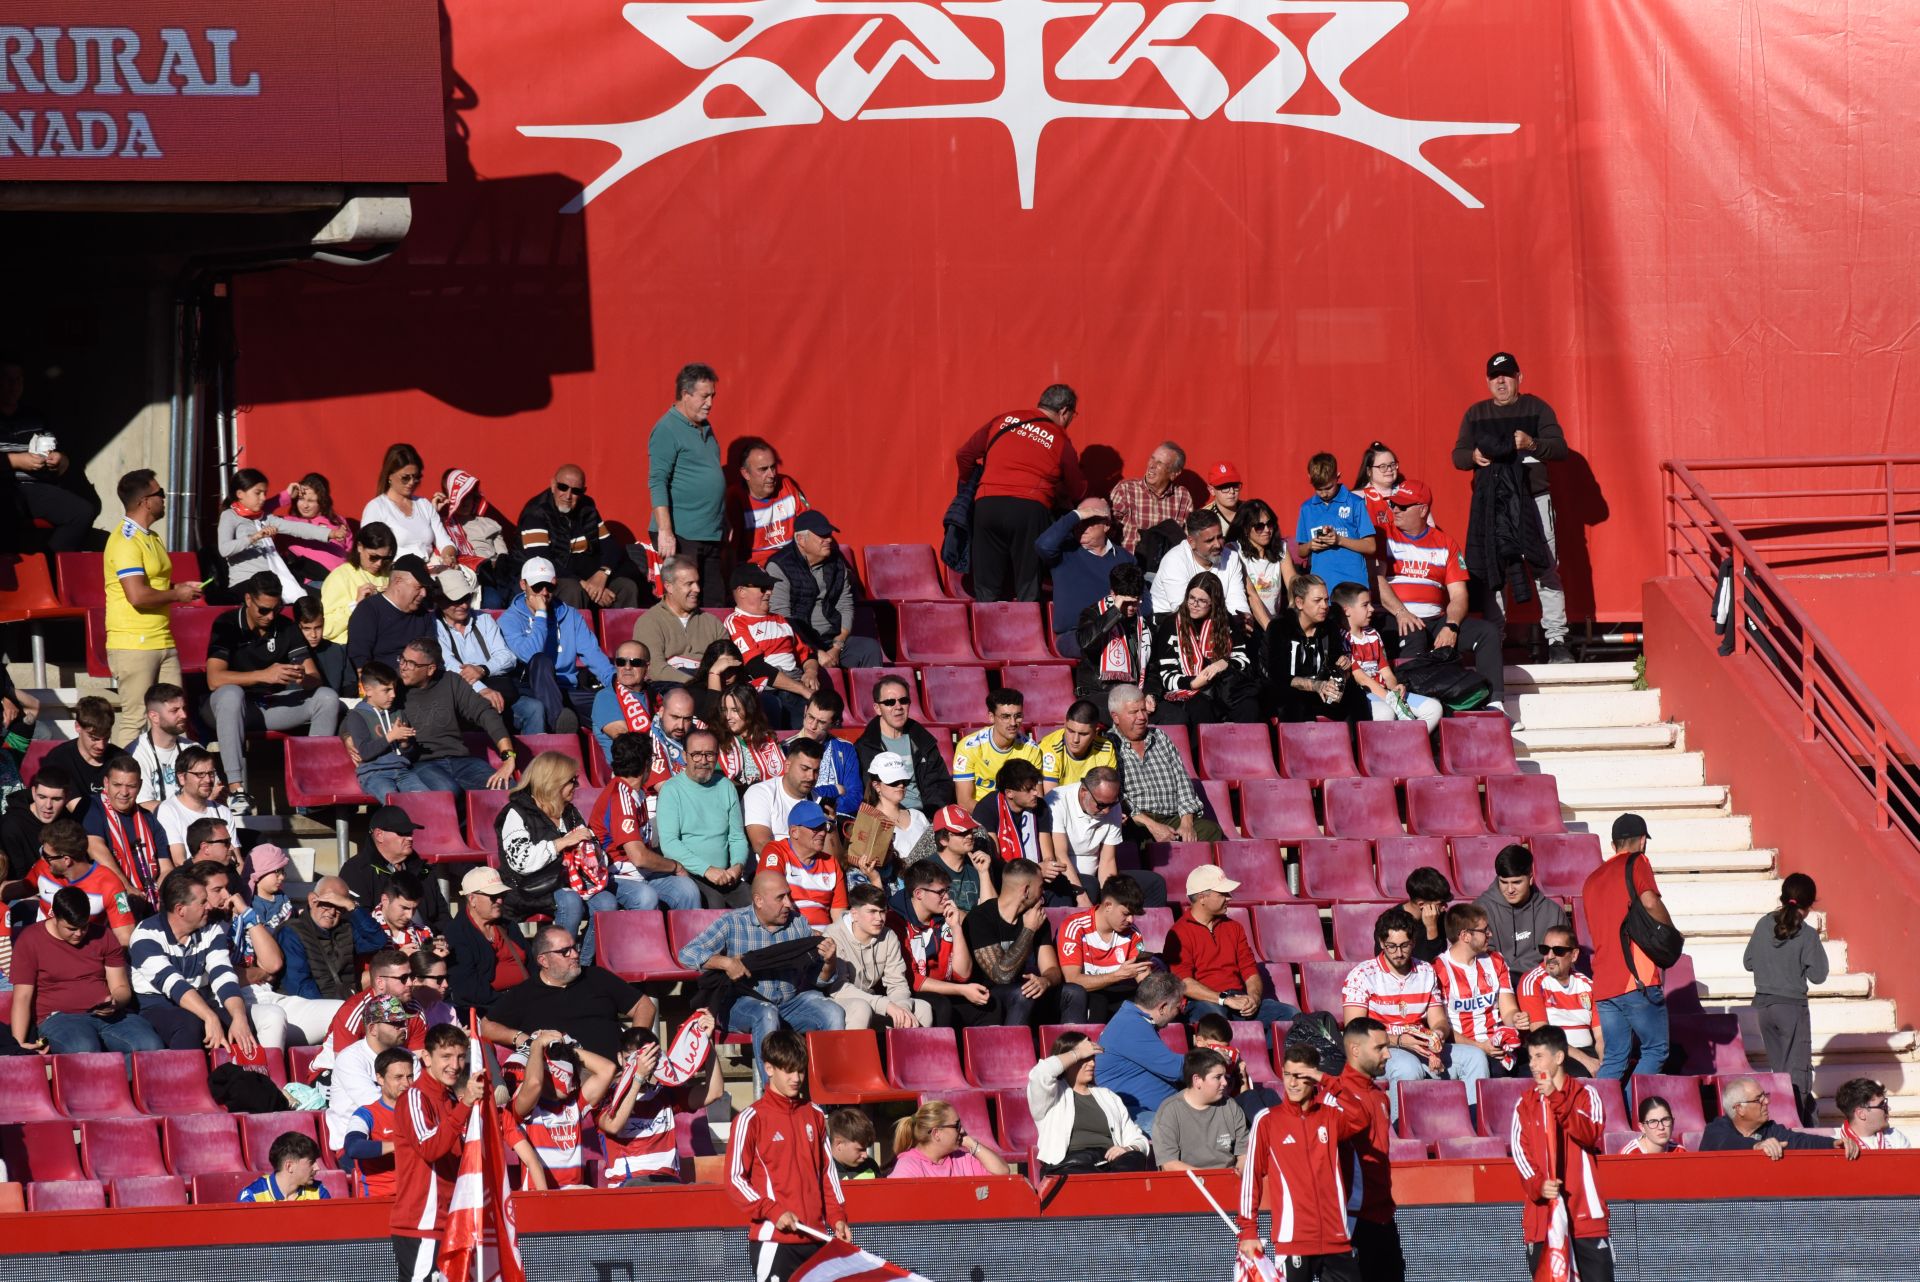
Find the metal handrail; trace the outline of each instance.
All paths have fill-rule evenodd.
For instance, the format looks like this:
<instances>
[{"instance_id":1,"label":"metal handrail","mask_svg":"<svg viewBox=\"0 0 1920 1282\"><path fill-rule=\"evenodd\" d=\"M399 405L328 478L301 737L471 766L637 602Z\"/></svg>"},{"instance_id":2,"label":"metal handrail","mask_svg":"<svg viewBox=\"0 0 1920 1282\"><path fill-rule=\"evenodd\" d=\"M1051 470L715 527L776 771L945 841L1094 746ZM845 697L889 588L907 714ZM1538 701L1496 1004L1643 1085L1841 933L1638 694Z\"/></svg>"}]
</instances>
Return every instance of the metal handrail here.
<instances>
[{"instance_id":1,"label":"metal handrail","mask_svg":"<svg viewBox=\"0 0 1920 1282\"><path fill-rule=\"evenodd\" d=\"M1888 568L1893 570L1901 543L1895 533L1893 467L1920 463L1920 456L1877 456L1873 457L1687 461L1670 460L1662 466L1667 574L1694 578L1711 597L1718 590L1721 561L1731 558L1731 621L1735 654L1753 655L1801 708L1801 741L1827 743L1843 765L1872 796L1876 827L1900 832L1918 848L1920 842L1920 749L1810 616L1698 475L1703 472L1874 466L1885 468L1886 485L1869 493L1886 498L1887 510L1872 519L1884 523ZM1722 495L1726 502L1752 496Z\"/></svg>"}]
</instances>

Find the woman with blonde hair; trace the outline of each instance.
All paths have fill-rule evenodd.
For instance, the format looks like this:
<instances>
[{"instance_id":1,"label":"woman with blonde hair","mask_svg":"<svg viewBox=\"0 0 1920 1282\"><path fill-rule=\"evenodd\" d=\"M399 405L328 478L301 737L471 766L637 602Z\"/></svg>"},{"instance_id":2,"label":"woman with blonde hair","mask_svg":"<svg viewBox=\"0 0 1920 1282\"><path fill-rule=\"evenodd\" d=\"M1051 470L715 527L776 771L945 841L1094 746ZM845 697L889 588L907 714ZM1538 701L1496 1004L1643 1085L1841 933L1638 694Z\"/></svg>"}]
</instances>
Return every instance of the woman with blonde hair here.
<instances>
[{"instance_id":1,"label":"woman with blonde hair","mask_svg":"<svg viewBox=\"0 0 1920 1282\"><path fill-rule=\"evenodd\" d=\"M929 1100L897 1124L894 1135L896 1162L889 1178L966 1178L1010 1174L1011 1168L1001 1155L967 1133L954 1106L945 1100Z\"/></svg>"},{"instance_id":2,"label":"woman with blonde hair","mask_svg":"<svg viewBox=\"0 0 1920 1282\"><path fill-rule=\"evenodd\" d=\"M549 914L555 926L581 938L580 964L591 964L594 954L594 934L591 913L618 909L607 857L573 800L579 783L580 762L565 754L548 750L533 758L496 822L503 877L510 889L505 908L510 920Z\"/></svg>"}]
</instances>

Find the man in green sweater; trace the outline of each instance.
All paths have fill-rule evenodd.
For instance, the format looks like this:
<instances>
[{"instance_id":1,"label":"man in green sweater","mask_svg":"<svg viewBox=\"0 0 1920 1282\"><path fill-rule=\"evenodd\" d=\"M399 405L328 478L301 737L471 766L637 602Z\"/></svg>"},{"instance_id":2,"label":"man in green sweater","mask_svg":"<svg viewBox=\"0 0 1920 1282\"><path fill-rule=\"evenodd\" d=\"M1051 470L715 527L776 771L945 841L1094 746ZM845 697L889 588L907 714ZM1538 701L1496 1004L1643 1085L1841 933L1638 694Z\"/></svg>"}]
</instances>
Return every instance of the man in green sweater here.
<instances>
[{"instance_id":1,"label":"man in green sweater","mask_svg":"<svg viewBox=\"0 0 1920 1282\"><path fill-rule=\"evenodd\" d=\"M690 730L685 739L686 769L660 786L657 796L656 830L661 853L686 867L709 908L740 908L751 903L748 848L738 794L731 781L718 772L718 737L704 726Z\"/></svg>"},{"instance_id":2,"label":"man in green sweater","mask_svg":"<svg viewBox=\"0 0 1920 1282\"><path fill-rule=\"evenodd\" d=\"M652 542L663 557L683 556L696 564L702 588L702 604L710 607L728 604L722 594L724 586L725 482L722 472L720 450L709 419L718 379L712 367L695 363L684 366L676 376L675 402L653 426L648 441L649 486L653 507Z\"/></svg>"}]
</instances>

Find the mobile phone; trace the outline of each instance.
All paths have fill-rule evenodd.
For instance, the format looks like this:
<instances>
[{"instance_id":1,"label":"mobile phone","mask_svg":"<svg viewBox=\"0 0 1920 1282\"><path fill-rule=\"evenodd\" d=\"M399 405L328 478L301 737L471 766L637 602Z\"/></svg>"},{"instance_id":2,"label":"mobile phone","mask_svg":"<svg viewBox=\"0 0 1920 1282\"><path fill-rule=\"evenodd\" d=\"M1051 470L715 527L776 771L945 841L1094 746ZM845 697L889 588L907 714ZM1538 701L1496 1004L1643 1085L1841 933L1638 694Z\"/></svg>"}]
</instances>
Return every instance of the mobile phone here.
<instances>
[{"instance_id":1,"label":"mobile phone","mask_svg":"<svg viewBox=\"0 0 1920 1282\"><path fill-rule=\"evenodd\" d=\"M1326 524L1315 529L1314 534L1316 538L1335 533L1334 527Z\"/></svg>"}]
</instances>

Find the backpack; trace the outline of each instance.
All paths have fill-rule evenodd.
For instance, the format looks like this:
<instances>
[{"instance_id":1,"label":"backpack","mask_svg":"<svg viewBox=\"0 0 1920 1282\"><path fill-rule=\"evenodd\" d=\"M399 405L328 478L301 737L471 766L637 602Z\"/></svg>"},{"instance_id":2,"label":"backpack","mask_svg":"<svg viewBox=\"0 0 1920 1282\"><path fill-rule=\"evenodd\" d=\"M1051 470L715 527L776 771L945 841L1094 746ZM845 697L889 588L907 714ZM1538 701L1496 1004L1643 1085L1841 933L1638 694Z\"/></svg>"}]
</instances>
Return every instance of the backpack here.
<instances>
[{"instance_id":1,"label":"backpack","mask_svg":"<svg viewBox=\"0 0 1920 1282\"><path fill-rule=\"evenodd\" d=\"M288 1102L272 1079L265 1074L229 1062L213 1069L208 1078L209 1091L215 1101L230 1113L272 1113L288 1111Z\"/></svg>"},{"instance_id":2,"label":"backpack","mask_svg":"<svg viewBox=\"0 0 1920 1282\"><path fill-rule=\"evenodd\" d=\"M1285 1047L1308 1046L1319 1052L1319 1070L1330 1076L1339 1075L1346 1066L1342 1025L1335 1016L1326 1012L1302 1011L1288 1030L1285 1041Z\"/></svg>"},{"instance_id":3,"label":"backpack","mask_svg":"<svg viewBox=\"0 0 1920 1282\"><path fill-rule=\"evenodd\" d=\"M1029 417L1007 422L991 435L984 445L980 459L956 484L955 494L943 518L943 537L940 555L944 563L957 573L966 573L970 568L971 531L976 493L984 472L985 463L993 445L1010 432L1039 421L1041 417Z\"/></svg>"},{"instance_id":4,"label":"backpack","mask_svg":"<svg viewBox=\"0 0 1920 1282\"><path fill-rule=\"evenodd\" d=\"M1633 974L1631 965L1632 945L1640 948L1654 964L1664 970L1676 964L1684 953L1685 935L1676 928L1655 918L1642 903L1634 887L1634 861L1645 859L1644 851L1629 856L1623 861L1628 893L1628 909L1620 928L1620 938L1623 956L1629 960L1629 973ZM1634 973L1636 989L1646 987Z\"/></svg>"},{"instance_id":5,"label":"backpack","mask_svg":"<svg viewBox=\"0 0 1920 1282\"><path fill-rule=\"evenodd\" d=\"M1395 661L1394 671L1407 688L1418 694L1434 698L1454 712L1473 710L1488 702L1491 696L1491 687L1476 673L1459 665L1455 648L1441 647L1424 654Z\"/></svg>"}]
</instances>

